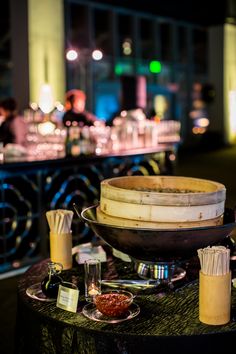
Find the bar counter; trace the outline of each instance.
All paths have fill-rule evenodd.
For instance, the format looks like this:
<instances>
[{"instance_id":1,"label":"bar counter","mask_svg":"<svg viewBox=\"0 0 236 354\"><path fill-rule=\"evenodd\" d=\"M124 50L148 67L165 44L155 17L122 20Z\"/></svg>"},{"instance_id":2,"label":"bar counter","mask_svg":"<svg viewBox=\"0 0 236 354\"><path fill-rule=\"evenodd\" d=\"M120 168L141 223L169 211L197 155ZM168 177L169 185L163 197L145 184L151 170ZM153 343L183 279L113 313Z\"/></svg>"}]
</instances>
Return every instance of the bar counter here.
<instances>
[{"instance_id":1,"label":"bar counter","mask_svg":"<svg viewBox=\"0 0 236 354\"><path fill-rule=\"evenodd\" d=\"M7 157L0 164L0 209L1 213L0 224L0 274L17 269L35 262L48 256L48 228L45 215L46 211L52 209L71 209L74 202L82 208L99 202L100 186L101 179L125 175L174 175L174 170L176 150L176 144L159 144L158 147L127 150L101 155L82 155L78 157L67 157L59 156L49 158L47 153L36 158L31 156L13 157ZM73 239L73 245L86 242L93 237L92 231L75 217L72 224Z\"/></svg>"},{"instance_id":2,"label":"bar counter","mask_svg":"<svg viewBox=\"0 0 236 354\"><path fill-rule=\"evenodd\" d=\"M55 302L47 303L32 299L26 295L26 287L42 280L46 273L46 259L30 268L22 277L19 283L18 294L18 310L16 340L17 353L70 354L78 353L101 354L121 353L132 354L156 353L161 354L177 353L182 354L196 353L207 354L226 354L231 353L235 345L236 331L236 322L233 316L229 324L221 326L211 326L201 323L198 318L198 278L175 290L162 293L157 293L146 295L140 294L133 300L140 306L140 313L130 320L115 324L96 322L85 317L81 312L82 308L85 304L83 283L84 275L82 265L74 264L74 268L62 274L64 280L76 282L80 290L79 304L77 313L67 312L56 307ZM129 277L137 279L137 275L133 273L132 265L114 258L103 264L103 278L110 274L125 278ZM232 287L232 317L235 312L236 306L236 289Z\"/></svg>"}]
</instances>

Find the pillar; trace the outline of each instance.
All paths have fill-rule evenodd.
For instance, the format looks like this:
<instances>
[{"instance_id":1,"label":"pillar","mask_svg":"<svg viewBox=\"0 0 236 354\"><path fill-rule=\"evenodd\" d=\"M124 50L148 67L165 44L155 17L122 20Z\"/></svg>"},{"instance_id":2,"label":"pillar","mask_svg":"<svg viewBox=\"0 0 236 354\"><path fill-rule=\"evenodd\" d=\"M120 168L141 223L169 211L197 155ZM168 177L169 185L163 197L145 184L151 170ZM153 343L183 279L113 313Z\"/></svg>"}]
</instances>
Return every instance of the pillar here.
<instances>
[{"instance_id":1,"label":"pillar","mask_svg":"<svg viewBox=\"0 0 236 354\"><path fill-rule=\"evenodd\" d=\"M64 102L65 84L65 65L64 42L64 15L63 0L28 0L28 16L29 60L30 93L30 101L38 102L39 94L41 86L46 83L51 86L54 95L55 101L59 101Z\"/></svg>"},{"instance_id":2,"label":"pillar","mask_svg":"<svg viewBox=\"0 0 236 354\"><path fill-rule=\"evenodd\" d=\"M45 83L51 85L55 101L59 101L64 102L65 84L65 65L64 42L64 4L63 0L10 0L11 26L11 47L13 68L12 69L12 76L13 96L18 100L20 110L28 107L29 102L38 102L41 85Z\"/></svg>"}]
</instances>

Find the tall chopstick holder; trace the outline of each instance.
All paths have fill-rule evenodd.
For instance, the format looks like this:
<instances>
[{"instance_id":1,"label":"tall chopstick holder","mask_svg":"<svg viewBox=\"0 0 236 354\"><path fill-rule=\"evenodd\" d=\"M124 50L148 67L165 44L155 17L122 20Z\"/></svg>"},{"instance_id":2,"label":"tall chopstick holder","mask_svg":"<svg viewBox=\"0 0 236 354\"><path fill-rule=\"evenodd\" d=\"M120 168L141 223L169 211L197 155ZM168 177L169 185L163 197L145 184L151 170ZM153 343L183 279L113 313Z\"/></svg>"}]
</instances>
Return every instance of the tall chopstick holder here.
<instances>
[{"instance_id":1,"label":"tall chopstick holder","mask_svg":"<svg viewBox=\"0 0 236 354\"><path fill-rule=\"evenodd\" d=\"M57 210L52 210L47 212L46 214L50 230L49 234L50 244L50 258L52 262L61 263L64 271L65 270L72 268L72 239L71 224L73 216L73 212L67 210L59 209Z\"/></svg>"},{"instance_id":2,"label":"tall chopstick holder","mask_svg":"<svg viewBox=\"0 0 236 354\"><path fill-rule=\"evenodd\" d=\"M199 295L199 320L205 324L214 325L220 325L227 324L230 320L231 294L231 271L224 275L218 275L214 276L204 275L200 270Z\"/></svg>"},{"instance_id":3,"label":"tall chopstick holder","mask_svg":"<svg viewBox=\"0 0 236 354\"><path fill-rule=\"evenodd\" d=\"M50 258L52 262L61 263L63 267L63 270L71 269L72 267L72 234L70 231L69 233L57 234L51 232L49 233L50 243Z\"/></svg>"},{"instance_id":4,"label":"tall chopstick holder","mask_svg":"<svg viewBox=\"0 0 236 354\"><path fill-rule=\"evenodd\" d=\"M231 272L229 268L229 250L227 250L227 254L224 261L219 266L217 272L216 269L217 268L216 264L219 259L217 255L214 256L213 254L205 258L205 268L204 265L204 260L199 257L202 267L199 274L199 320L203 323L210 325L222 325L227 324L230 320L231 296ZM209 273L210 274L203 274L203 269ZM222 252L224 250L221 248ZM211 262L211 257L213 257Z\"/></svg>"}]
</instances>

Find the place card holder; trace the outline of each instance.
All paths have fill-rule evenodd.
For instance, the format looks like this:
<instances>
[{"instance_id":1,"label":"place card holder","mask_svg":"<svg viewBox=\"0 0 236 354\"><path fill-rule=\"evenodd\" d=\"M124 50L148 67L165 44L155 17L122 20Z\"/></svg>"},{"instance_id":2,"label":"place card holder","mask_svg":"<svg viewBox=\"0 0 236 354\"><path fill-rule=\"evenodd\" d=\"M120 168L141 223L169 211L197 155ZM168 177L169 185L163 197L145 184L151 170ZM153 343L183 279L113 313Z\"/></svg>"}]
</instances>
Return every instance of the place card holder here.
<instances>
[{"instance_id":1,"label":"place card holder","mask_svg":"<svg viewBox=\"0 0 236 354\"><path fill-rule=\"evenodd\" d=\"M64 310L76 313L77 312L77 308L79 296L79 292L78 287L74 284L70 282L61 282L63 283L59 285L59 289L58 293L56 306Z\"/></svg>"},{"instance_id":2,"label":"place card holder","mask_svg":"<svg viewBox=\"0 0 236 354\"><path fill-rule=\"evenodd\" d=\"M223 275L204 275L200 270L199 281L199 320L203 323L210 325L220 325L227 324L230 320L231 296L231 271Z\"/></svg>"},{"instance_id":3,"label":"place card holder","mask_svg":"<svg viewBox=\"0 0 236 354\"><path fill-rule=\"evenodd\" d=\"M72 267L72 234L71 232L67 233L63 233L59 234L50 232L49 236L50 240L50 257L52 262L57 262L62 264L63 268L63 270L71 269Z\"/></svg>"}]
</instances>

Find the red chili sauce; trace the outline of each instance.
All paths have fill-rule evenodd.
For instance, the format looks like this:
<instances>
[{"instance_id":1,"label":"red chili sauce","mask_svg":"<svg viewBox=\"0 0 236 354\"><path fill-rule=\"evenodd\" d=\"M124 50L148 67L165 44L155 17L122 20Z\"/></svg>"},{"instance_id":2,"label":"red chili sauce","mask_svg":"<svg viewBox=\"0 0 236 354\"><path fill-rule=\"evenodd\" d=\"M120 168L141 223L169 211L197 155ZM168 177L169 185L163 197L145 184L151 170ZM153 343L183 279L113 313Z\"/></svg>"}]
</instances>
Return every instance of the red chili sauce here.
<instances>
[{"instance_id":1,"label":"red chili sauce","mask_svg":"<svg viewBox=\"0 0 236 354\"><path fill-rule=\"evenodd\" d=\"M105 315L113 317L117 317L122 315L126 312L132 301L133 300L126 295L122 294L110 293L112 294L105 294L99 295L95 297L95 303L98 310Z\"/></svg>"}]
</instances>

